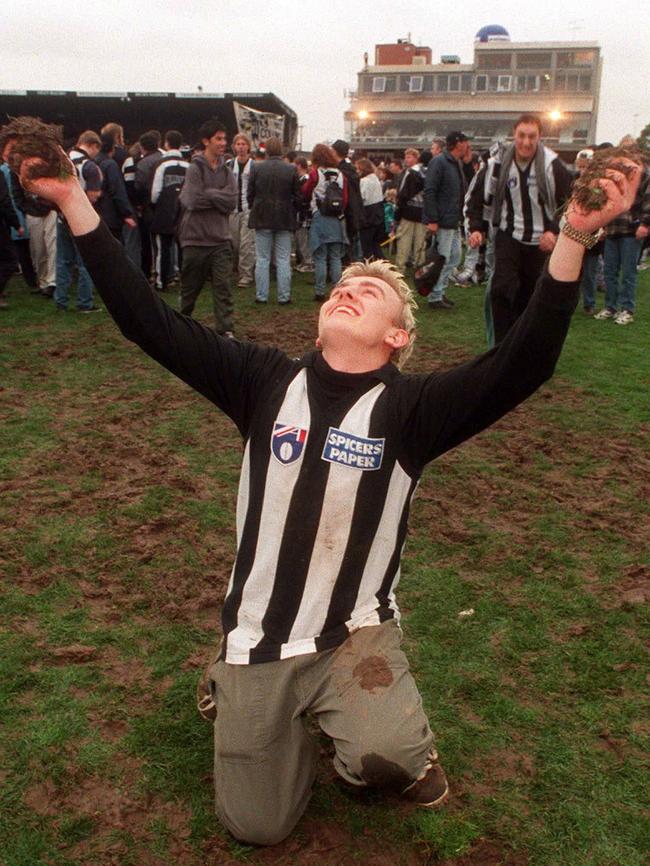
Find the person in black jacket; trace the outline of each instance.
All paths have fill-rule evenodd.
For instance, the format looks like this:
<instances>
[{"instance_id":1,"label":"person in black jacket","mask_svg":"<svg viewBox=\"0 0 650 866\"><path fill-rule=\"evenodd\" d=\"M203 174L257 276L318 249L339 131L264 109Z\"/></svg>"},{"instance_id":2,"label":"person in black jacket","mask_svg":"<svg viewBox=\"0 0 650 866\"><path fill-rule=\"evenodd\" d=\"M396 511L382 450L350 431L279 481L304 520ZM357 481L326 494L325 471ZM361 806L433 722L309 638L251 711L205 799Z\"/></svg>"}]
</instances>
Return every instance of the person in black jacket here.
<instances>
[{"instance_id":1,"label":"person in black jacket","mask_svg":"<svg viewBox=\"0 0 650 866\"><path fill-rule=\"evenodd\" d=\"M333 143L332 148L339 158L338 168L347 180L347 186L348 202L345 213L346 228L348 239L348 248L343 260L344 262L358 260L361 254L360 241L360 233L363 222L363 214L364 206L360 186L360 178L355 167L348 158L349 150L349 144L342 140L338 140Z\"/></svg>"},{"instance_id":2,"label":"person in black jacket","mask_svg":"<svg viewBox=\"0 0 650 866\"><path fill-rule=\"evenodd\" d=\"M400 272L405 273L408 261L412 261L414 267L418 267L424 261L426 236L426 228L422 221L423 213L423 198L424 172L419 162L419 151L413 148L407 148L404 153L404 169L397 180L397 212L399 223L396 235L397 246L396 265Z\"/></svg>"},{"instance_id":3,"label":"person in black jacket","mask_svg":"<svg viewBox=\"0 0 650 866\"><path fill-rule=\"evenodd\" d=\"M277 292L279 304L288 304L291 300L291 234L297 229L297 213L301 204L301 195L298 175L293 165L285 163L282 158L282 143L279 138L273 137L266 142L267 160L255 163L251 169L248 183L247 198L250 210L249 227L255 230L256 260L255 270L256 302L267 303L270 285L270 267L274 249L277 272Z\"/></svg>"},{"instance_id":4,"label":"person in black jacket","mask_svg":"<svg viewBox=\"0 0 650 866\"><path fill-rule=\"evenodd\" d=\"M461 161L465 155L469 146L468 137L459 131L449 133L446 139L446 149L430 161L426 175L424 187L424 221L431 233L436 235L438 252L445 257L445 262L437 282L428 298L429 309L448 309L454 304L445 295L446 286L454 268L461 262L461 242L460 227L463 216L463 207L466 185Z\"/></svg>"},{"instance_id":5,"label":"person in black jacket","mask_svg":"<svg viewBox=\"0 0 650 866\"><path fill-rule=\"evenodd\" d=\"M182 134L176 130L170 130L165 133L164 143L165 155L157 165L154 172L151 193L151 201L153 208L153 216L151 224L151 230L155 237L159 260L156 264L156 271L160 277L160 289L167 292L174 277L174 258L182 267L182 252L175 239L180 213L179 195L190 163L181 156Z\"/></svg>"},{"instance_id":6,"label":"person in black jacket","mask_svg":"<svg viewBox=\"0 0 650 866\"><path fill-rule=\"evenodd\" d=\"M112 157L114 149L114 140L112 135L104 132L101 136L101 148L95 160L102 172L102 193L95 206L100 215L118 241L122 242L124 224L133 229L136 225L134 213L129 202L123 176L118 164Z\"/></svg>"},{"instance_id":7,"label":"person in black jacket","mask_svg":"<svg viewBox=\"0 0 650 866\"><path fill-rule=\"evenodd\" d=\"M23 231L17 214L13 206L8 186L4 174L0 171L0 309L8 306L4 294L4 290L9 280L17 271L17 260L11 237L11 227L20 233Z\"/></svg>"}]
</instances>

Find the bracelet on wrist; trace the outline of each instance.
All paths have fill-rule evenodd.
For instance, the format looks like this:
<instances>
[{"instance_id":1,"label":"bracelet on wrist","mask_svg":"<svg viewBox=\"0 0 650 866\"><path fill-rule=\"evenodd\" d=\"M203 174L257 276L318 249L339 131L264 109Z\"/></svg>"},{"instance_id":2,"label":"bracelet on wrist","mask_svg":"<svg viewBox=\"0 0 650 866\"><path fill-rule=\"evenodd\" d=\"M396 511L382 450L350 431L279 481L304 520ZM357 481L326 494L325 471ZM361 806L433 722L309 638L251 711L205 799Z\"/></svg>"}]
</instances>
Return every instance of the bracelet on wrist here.
<instances>
[{"instance_id":1,"label":"bracelet on wrist","mask_svg":"<svg viewBox=\"0 0 650 866\"><path fill-rule=\"evenodd\" d=\"M572 240L578 243L587 249L593 248L600 240L604 233L603 227L599 229L595 232L591 233L582 231L571 225L566 216L563 216L560 222L560 232Z\"/></svg>"}]
</instances>

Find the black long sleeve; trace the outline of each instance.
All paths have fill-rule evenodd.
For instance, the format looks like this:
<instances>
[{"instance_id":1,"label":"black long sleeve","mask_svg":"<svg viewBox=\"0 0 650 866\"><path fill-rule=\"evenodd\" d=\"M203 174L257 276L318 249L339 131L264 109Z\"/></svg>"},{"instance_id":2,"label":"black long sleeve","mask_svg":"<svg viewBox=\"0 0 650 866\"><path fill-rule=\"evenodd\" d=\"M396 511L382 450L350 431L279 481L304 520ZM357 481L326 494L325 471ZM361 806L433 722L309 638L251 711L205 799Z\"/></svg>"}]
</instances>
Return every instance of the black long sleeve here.
<instances>
[{"instance_id":1,"label":"black long sleeve","mask_svg":"<svg viewBox=\"0 0 650 866\"><path fill-rule=\"evenodd\" d=\"M405 422L403 429L404 451L416 469L486 428L526 399L551 377L560 354L578 298L579 282L558 282L545 272L540 277L530 303L501 343L489 351L449 371L425 376L407 376L399 393L399 411Z\"/></svg>"},{"instance_id":2,"label":"black long sleeve","mask_svg":"<svg viewBox=\"0 0 650 866\"><path fill-rule=\"evenodd\" d=\"M105 224L101 223L93 232L75 237L75 242L100 295L124 336L141 347L147 354L223 410L236 424L245 437L259 393L272 384L274 378L293 364L281 351L223 338L198 322L173 310L150 287L141 270L132 263L121 244L114 239Z\"/></svg>"}]
</instances>

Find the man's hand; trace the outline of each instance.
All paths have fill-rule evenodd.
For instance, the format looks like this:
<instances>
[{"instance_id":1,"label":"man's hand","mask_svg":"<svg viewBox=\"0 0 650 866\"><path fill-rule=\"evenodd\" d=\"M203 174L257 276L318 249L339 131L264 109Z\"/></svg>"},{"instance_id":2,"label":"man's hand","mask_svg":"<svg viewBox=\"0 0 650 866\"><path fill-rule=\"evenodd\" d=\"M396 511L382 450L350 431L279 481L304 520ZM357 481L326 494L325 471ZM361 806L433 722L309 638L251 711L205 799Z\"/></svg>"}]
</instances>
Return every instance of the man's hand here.
<instances>
[{"instance_id":1,"label":"man's hand","mask_svg":"<svg viewBox=\"0 0 650 866\"><path fill-rule=\"evenodd\" d=\"M468 241L471 248L474 249L481 246L484 240L483 232L478 231L472 231L469 236Z\"/></svg>"},{"instance_id":2,"label":"man's hand","mask_svg":"<svg viewBox=\"0 0 650 866\"><path fill-rule=\"evenodd\" d=\"M552 252L555 246L557 239L557 235L550 231L546 231L541 234L539 241L539 247L542 252Z\"/></svg>"},{"instance_id":3,"label":"man's hand","mask_svg":"<svg viewBox=\"0 0 650 866\"><path fill-rule=\"evenodd\" d=\"M570 225L576 229L588 233L593 233L606 225L622 213L626 212L632 207L642 174L642 167L632 160L618 157L618 161L628 165L631 170L627 177L623 172L607 168L605 172L605 177L599 178L593 183L602 189L606 196L606 200L602 208L588 211L578 205L572 197L566 211L566 217Z\"/></svg>"},{"instance_id":4,"label":"man's hand","mask_svg":"<svg viewBox=\"0 0 650 866\"><path fill-rule=\"evenodd\" d=\"M21 226L16 230L18 235L21 237L23 237L25 233L25 230L23 226Z\"/></svg>"},{"instance_id":5,"label":"man's hand","mask_svg":"<svg viewBox=\"0 0 650 866\"><path fill-rule=\"evenodd\" d=\"M438 229L439 228L438 223L427 223L427 228L430 232L434 234L437 233Z\"/></svg>"},{"instance_id":6,"label":"man's hand","mask_svg":"<svg viewBox=\"0 0 650 866\"><path fill-rule=\"evenodd\" d=\"M650 232L650 228L645 225L640 225L637 229L634 237L638 240L643 240L647 238Z\"/></svg>"},{"instance_id":7,"label":"man's hand","mask_svg":"<svg viewBox=\"0 0 650 866\"><path fill-rule=\"evenodd\" d=\"M137 224L136 220L132 217L128 217L124 218L124 224L131 228L136 228Z\"/></svg>"}]
</instances>

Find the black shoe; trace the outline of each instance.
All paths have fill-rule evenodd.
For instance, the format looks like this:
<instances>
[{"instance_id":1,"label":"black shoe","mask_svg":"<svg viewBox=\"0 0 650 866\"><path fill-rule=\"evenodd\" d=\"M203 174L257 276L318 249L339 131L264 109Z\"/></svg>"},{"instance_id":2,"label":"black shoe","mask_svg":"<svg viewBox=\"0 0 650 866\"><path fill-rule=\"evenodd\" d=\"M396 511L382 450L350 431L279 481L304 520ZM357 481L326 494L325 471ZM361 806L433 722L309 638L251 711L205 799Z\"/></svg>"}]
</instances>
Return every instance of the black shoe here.
<instances>
[{"instance_id":1,"label":"black shoe","mask_svg":"<svg viewBox=\"0 0 650 866\"><path fill-rule=\"evenodd\" d=\"M281 305L287 305L292 303L292 301L289 297L289 299L282 301L278 301L278 304Z\"/></svg>"},{"instance_id":2,"label":"black shoe","mask_svg":"<svg viewBox=\"0 0 650 866\"><path fill-rule=\"evenodd\" d=\"M48 298L53 298L56 286L49 286L45 288L40 290L40 294L44 297L50 299Z\"/></svg>"},{"instance_id":3,"label":"black shoe","mask_svg":"<svg viewBox=\"0 0 650 866\"><path fill-rule=\"evenodd\" d=\"M259 299L260 298L255 298L255 303L258 304L267 304L267 300Z\"/></svg>"},{"instance_id":4,"label":"black shoe","mask_svg":"<svg viewBox=\"0 0 650 866\"><path fill-rule=\"evenodd\" d=\"M97 306L91 306L93 307L86 308L82 308L78 309L78 312L84 314L89 314L93 313L102 312L102 308L101 308Z\"/></svg>"},{"instance_id":5,"label":"black shoe","mask_svg":"<svg viewBox=\"0 0 650 866\"><path fill-rule=\"evenodd\" d=\"M414 783L402 793L401 797L422 807L435 808L443 804L448 799L449 788L445 773L440 764L436 762L431 765L423 778Z\"/></svg>"},{"instance_id":6,"label":"black shoe","mask_svg":"<svg viewBox=\"0 0 650 866\"><path fill-rule=\"evenodd\" d=\"M455 306L455 302L446 296L446 294L443 294L443 298L442 299L447 305L451 307Z\"/></svg>"},{"instance_id":7,"label":"black shoe","mask_svg":"<svg viewBox=\"0 0 650 866\"><path fill-rule=\"evenodd\" d=\"M437 310L438 309L451 309L454 305L444 298L436 301L429 301L428 304L429 309Z\"/></svg>"},{"instance_id":8,"label":"black shoe","mask_svg":"<svg viewBox=\"0 0 650 866\"><path fill-rule=\"evenodd\" d=\"M323 294L315 294L313 298L315 302L321 303L325 301L325 295Z\"/></svg>"}]
</instances>

